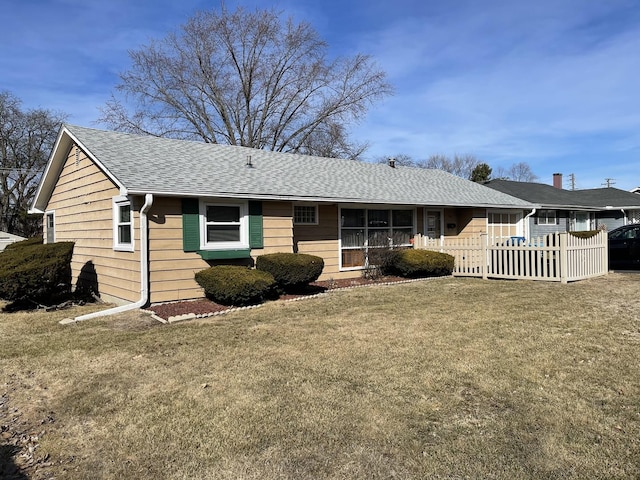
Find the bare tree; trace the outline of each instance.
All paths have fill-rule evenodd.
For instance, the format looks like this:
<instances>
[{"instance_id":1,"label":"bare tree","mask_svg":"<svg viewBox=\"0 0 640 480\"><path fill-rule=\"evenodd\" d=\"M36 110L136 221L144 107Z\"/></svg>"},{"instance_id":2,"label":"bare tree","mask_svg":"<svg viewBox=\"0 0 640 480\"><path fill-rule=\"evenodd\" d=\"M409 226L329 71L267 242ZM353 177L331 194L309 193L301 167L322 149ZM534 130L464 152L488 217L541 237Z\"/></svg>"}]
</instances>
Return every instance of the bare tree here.
<instances>
[{"instance_id":1,"label":"bare tree","mask_svg":"<svg viewBox=\"0 0 640 480\"><path fill-rule=\"evenodd\" d=\"M117 130L246 146L277 151L337 155L360 151L361 147L348 144L346 126L363 117L370 105L392 93L385 75L366 54L327 60L327 45L308 23L283 22L274 10L248 12L241 7L231 13L222 7L221 11L198 12L177 32L130 53L132 68L122 74L117 90L124 96L120 100L114 95L103 109L100 121ZM327 138L341 146L335 151L327 148ZM131 112L126 101L131 102Z\"/></svg>"},{"instance_id":2,"label":"bare tree","mask_svg":"<svg viewBox=\"0 0 640 480\"><path fill-rule=\"evenodd\" d=\"M474 168L481 163L479 159L473 155L469 154L461 155L456 154L453 158L438 154L430 156L426 161L418 162L418 166L425 168L433 168L443 170L463 178L469 179Z\"/></svg>"},{"instance_id":3,"label":"bare tree","mask_svg":"<svg viewBox=\"0 0 640 480\"><path fill-rule=\"evenodd\" d=\"M65 120L65 115L42 109L22 110L20 100L6 90L0 93L0 230L23 236L32 236L41 231L40 219L27 217L27 211L36 189L54 143L60 124Z\"/></svg>"},{"instance_id":4,"label":"bare tree","mask_svg":"<svg viewBox=\"0 0 640 480\"><path fill-rule=\"evenodd\" d=\"M368 143L360 143L353 141L349 141L347 134L343 125L334 123L329 121L311 134L304 143L300 151L319 156L333 158L340 158L356 160L362 160L362 157L369 145Z\"/></svg>"},{"instance_id":5,"label":"bare tree","mask_svg":"<svg viewBox=\"0 0 640 480\"><path fill-rule=\"evenodd\" d=\"M528 163L524 162L520 162L514 164L508 169L507 174L510 179L515 181L528 182L532 182L538 179L538 178L533 172L531 168Z\"/></svg>"}]
</instances>

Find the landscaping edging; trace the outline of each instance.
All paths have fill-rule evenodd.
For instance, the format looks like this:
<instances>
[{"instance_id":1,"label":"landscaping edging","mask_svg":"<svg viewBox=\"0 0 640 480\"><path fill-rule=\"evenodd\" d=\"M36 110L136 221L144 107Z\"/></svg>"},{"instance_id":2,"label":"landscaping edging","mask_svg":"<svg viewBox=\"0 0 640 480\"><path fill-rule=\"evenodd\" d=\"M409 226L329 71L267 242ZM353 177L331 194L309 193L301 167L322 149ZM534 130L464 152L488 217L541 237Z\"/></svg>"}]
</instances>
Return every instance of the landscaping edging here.
<instances>
[{"instance_id":1,"label":"landscaping edging","mask_svg":"<svg viewBox=\"0 0 640 480\"><path fill-rule=\"evenodd\" d=\"M233 312L258 308L266 304L265 303L240 307L228 306L223 306L206 299L198 299L179 302L171 302L155 304L142 311L151 315L151 317L163 323L173 323L188 320L205 318L222 315ZM290 302L323 296L331 292L348 290L356 288L375 286L384 286L418 282L443 278L453 278L450 276L442 277L431 277L412 279L406 279L390 280L378 282L372 281L339 287L333 288L326 288L326 290L311 294L303 295L287 296L274 301L279 302ZM174 307L178 304L185 307L186 312L173 315L162 315L163 306L170 305ZM188 312L189 304L194 305L198 305L199 308L193 308L193 312ZM201 311L206 309L205 302L211 304L211 311ZM330 284L334 282L329 281L321 283ZM202 310L196 314L195 310Z\"/></svg>"}]
</instances>

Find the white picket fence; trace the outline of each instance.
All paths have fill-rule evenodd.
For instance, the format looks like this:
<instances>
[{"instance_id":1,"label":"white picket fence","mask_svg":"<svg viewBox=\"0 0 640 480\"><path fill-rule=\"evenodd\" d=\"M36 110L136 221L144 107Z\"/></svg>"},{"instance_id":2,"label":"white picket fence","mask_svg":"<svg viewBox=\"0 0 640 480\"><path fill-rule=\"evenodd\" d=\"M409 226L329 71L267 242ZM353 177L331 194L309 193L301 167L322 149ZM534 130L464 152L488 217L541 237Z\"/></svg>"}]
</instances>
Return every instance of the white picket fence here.
<instances>
[{"instance_id":1,"label":"white picket fence","mask_svg":"<svg viewBox=\"0 0 640 480\"><path fill-rule=\"evenodd\" d=\"M589 238L580 238L568 233L558 233L546 235L538 238L526 239L519 237L500 239L491 238L486 234L471 238L455 238L443 237L439 239L431 239L418 234L414 239L414 248L427 249L447 253L455 257L454 276L472 276L486 278L521 279L556 281L564 283L608 274L607 233L602 231Z\"/></svg>"}]
</instances>

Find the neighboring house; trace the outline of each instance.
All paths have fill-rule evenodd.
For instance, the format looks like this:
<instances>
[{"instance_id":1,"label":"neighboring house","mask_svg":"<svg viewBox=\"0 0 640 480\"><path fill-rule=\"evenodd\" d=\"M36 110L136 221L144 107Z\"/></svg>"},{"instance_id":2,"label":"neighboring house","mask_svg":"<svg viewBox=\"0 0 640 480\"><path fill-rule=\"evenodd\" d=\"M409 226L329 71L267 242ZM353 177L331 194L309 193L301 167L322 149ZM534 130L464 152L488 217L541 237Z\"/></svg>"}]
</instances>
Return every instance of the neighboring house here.
<instances>
[{"instance_id":1,"label":"neighboring house","mask_svg":"<svg viewBox=\"0 0 640 480\"><path fill-rule=\"evenodd\" d=\"M125 134L65 125L60 131L30 211L44 213L45 241L75 241L72 265L74 282L92 281L105 299L123 302L154 303L202 297L203 292L194 279L194 273L216 263L252 264L258 255L274 252L298 252L319 255L326 263L321 279L360 277L368 249L388 244L410 246L415 233L431 236L475 236L484 232L505 235L521 234L523 216L535 207L527 202L439 170L420 169L273 152L242 147Z\"/></svg>"},{"instance_id":2,"label":"neighboring house","mask_svg":"<svg viewBox=\"0 0 640 480\"><path fill-rule=\"evenodd\" d=\"M491 180L484 184L488 187L539 205L535 212L527 216L527 226L528 236L535 237L555 232L580 231L602 228L609 230L628 223L640 222L640 196L626 191L614 188L605 188L578 190L562 190L562 174L554 174L554 185L529 182L519 182L507 180Z\"/></svg>"},{"instance_id":3,"label":"neighboring house","mask_svg":"<svg viewBox=\"0 0 640 480\"><path fill-rule=\"evenodd\" d=\"M2 231L0 231L0 251L3 251L6 246L12 243L17 242L23 240L25 240L25 238Z\"/></svg>"},{"instance_id":4,"label":"neighboring house","mask_svg":"<svg viewBox=\"0 0 640 480\"><path fill-rule=\"evenodd\" d=\"M604 188L577 190L574 192L579 202L595 206L599 209L596 213L596 228L605 228L609 230L631 223L640 223L640 195L612 187Z\"/></svg>"}]
</instances>

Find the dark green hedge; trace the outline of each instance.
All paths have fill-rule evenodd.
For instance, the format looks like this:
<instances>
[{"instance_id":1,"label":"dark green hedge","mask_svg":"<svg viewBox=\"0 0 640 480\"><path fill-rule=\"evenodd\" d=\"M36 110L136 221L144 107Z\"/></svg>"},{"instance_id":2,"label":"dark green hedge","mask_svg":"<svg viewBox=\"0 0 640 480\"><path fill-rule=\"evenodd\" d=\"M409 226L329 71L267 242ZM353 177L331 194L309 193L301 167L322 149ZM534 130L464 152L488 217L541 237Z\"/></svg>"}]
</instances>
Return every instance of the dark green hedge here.
<instances>
[{"instance_id":1,"label":"dark green hedge","mask_svg":"<svg viewBox=\"0 0 640 480\"><path fill-rule=\"evenodd\" d=\"M195 273L195 280L204 290L207 297L214 301L223 305L231 305L240 306L257 304L274 297L276 283L274 278L269 273L241 266L225 265L219 265Z\"/></svg>"},{"instance_id":2,"label":"dark green hedge","mask_svg":"<svg viewBox=\"0 0 640 480\"><path fill-rule=\"evenodd\" d=\"M25 300L42 304L49 304L69 295L71 291L71 260L74 246L74 242L61 242L49 244L39 244L30 240L14 243L14 247L6 249L0 254L0 299L14 302Z\"/></svg>"},{"instance_id":3,"label":"dark green hedge","mask_svg":"<svg viewBox=\"0 0 640 480\"><path fill-rule=\"evenodd\" d=\"M421 277L444 276L452 274L454 267L454 257L448 254L428 250L416 249L396 250L391 265L390 270L400 276L412 278Z\"/></svg>"},{"instance_id":4,"label":"dark green hedge","mask_svg":"<svg viewBox=\"0 0 640 480\"><path fill-rule=\"evenodd\" d=\"M322 272L324 266L324 262L322 258L317 256L307 254L295 253L274 253L258 256L256 260L256 269L270 273L275 279L279 287L288 292L294 292L303 288L318 278Z\"/></svg>"}]
</instances>

